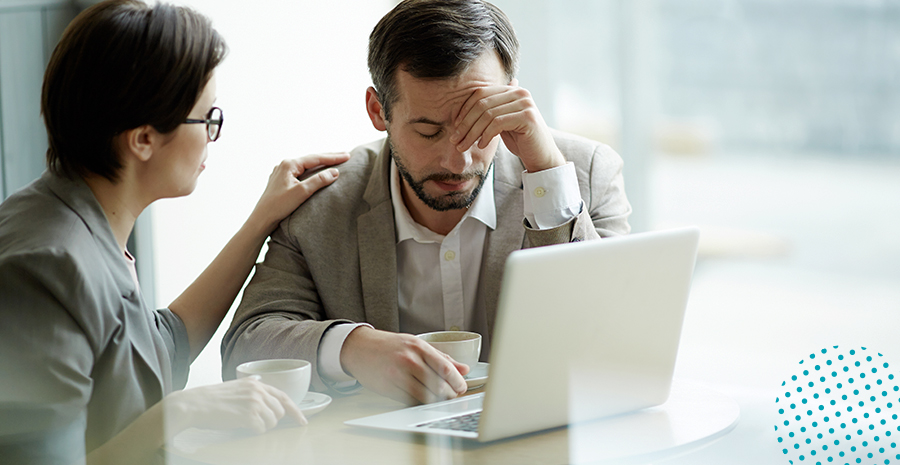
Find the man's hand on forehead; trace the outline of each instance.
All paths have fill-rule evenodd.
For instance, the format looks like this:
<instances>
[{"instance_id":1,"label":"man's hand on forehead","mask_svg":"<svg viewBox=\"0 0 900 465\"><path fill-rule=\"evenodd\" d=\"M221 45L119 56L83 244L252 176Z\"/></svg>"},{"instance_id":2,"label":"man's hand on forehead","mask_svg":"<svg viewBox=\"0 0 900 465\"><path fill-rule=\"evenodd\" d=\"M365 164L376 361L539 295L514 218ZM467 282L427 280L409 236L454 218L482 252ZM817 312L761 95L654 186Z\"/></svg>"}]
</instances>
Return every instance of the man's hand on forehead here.
<instances>
[{"instance_id":1,"label":"man's hand on forehead","mask_svg":"<svg viewBox=\"0 0 900 465\"><path fill-rule=\"evenodd\" d=\"M566 160L555 144L550 132L529 92L525 89L517 86L515 79L510 86L487 86L476 88L460 108L451 128L451 142L457 145L457 150L464 151L469 149L474 145L481 149L486 148L493 138L499 135L511 152L519 157L529 172L536 172L565 164Z\"/></svg>"}]
</instances>

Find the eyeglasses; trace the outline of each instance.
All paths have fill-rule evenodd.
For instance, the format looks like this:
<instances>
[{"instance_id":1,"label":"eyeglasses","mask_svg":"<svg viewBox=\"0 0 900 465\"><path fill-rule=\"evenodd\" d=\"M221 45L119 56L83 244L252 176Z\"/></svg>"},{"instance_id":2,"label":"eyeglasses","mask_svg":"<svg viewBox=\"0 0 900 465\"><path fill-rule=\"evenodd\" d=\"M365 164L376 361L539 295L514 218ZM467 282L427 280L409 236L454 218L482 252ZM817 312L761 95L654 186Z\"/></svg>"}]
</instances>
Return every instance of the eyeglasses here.
<instances>
[{"instance_id":1,"label":"eyeglasses","mask_svg":"<svg viewBox=\"0 0 900 465\"><path fill-rule=\"evenodd\" d=\"M204 122L207 126L207 132L209 140L213 142L219 138L224 119L223 118L223 113L221 109L217 107L212 107L207 115L205 119L186 119L184 123L189 124L194 123L198 124Z\"/></svg>"}]
</instances>

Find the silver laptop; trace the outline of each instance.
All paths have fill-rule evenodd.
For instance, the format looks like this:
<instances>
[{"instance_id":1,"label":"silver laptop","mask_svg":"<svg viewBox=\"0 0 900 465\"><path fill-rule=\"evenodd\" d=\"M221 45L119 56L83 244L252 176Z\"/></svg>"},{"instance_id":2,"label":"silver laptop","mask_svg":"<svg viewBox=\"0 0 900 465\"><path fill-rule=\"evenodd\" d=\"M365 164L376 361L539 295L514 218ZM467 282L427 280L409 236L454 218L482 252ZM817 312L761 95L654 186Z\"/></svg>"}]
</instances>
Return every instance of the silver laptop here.
<instances>
[{"instance_id":1,"label":"silver laptop","mask_svg":"<svg viewBox=\"0 0 900 465\"><path fill-rule=\"evenodd\" d=\"M668 398L699 239L698 228L686 228L516 251L506 261L489 363L489 375L485 392L437 403L413 407L344 422L354 426L455 436L490 441L659 405Z\"/></svg>"}]
</instances>

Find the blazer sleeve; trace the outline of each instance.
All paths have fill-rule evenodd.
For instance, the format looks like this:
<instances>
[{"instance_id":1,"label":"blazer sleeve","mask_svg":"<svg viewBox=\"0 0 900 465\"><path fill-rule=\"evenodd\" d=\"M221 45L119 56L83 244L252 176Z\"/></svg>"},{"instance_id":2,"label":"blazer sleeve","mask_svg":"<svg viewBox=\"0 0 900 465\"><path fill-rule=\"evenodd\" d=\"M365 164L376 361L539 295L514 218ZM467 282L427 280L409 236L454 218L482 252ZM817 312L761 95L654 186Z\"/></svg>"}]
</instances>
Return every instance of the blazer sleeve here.
<instances>
[{"instance_id":1,"label":"blazer sleeve","mask_svg":"<svg viewBox=\"0 0 900 465\"><path fill-rule=\"evenodd\" d=\"M271 235L264 261L256 265L255 272L245 290L232 322L222 342L222 375L225 380L236 378L235 368L243 362L263 359L282 358L308 360L312 365L311 390L327 391L329 387L319 376L317 355L319 343L326 330L333 325L341 323L353 323L349 320L326 320L325 312L308 265L299 247L292 238L290 231L291 217L287 217Z\"/></svg>"},{"instance_id":2,"label":"blazer sleeve","mask_svg":"<svg viewBox=\"0 0 900 465\"><path fill-rule=\"evenodd\" d=\"M172 371L172 389L183 389L187 382L191 360L190 356L191 352L187 331L183 321L171 310L166 308L157 310L153 314L157 330L163 340L167 350Z\"/></svg>"},{"instance_id":3,"label":"blazer sleeve","mask_svg":"<svg viewBox=\"0 0 900 465\"><path fill-rule=\"evenodd\" d=\"M71 463L84 457L87 409L92 390L91 374L95 361L91 343L81 321L75 319L67 306L78 307L79 293L65 289L79 289L78 283L70 283L76 267L64 255L53 253L30 253L6 258L0 266L0 380L0 456L9 463Z\"/></svg>"},{"instance_id":4,"label":"blazer sleeve","mask_svg":"<svg viewBox=\"0 0 900 465\"><path fill-rule=\"evenodd\" d=\"M580 214L568 222L556 228L541 230L531 228L527 221L523 222L526 232L525 247L533 247L597 239L604 237L629 234L630 230L628 218L632 210L625 194L622 170L624 161L614 150L603 144L595 143L588 159L583 163L577 155L577 149L563 143L561 148L570 160L575 161L577 176L584 206Z\"/></svg>"}]
</instances>

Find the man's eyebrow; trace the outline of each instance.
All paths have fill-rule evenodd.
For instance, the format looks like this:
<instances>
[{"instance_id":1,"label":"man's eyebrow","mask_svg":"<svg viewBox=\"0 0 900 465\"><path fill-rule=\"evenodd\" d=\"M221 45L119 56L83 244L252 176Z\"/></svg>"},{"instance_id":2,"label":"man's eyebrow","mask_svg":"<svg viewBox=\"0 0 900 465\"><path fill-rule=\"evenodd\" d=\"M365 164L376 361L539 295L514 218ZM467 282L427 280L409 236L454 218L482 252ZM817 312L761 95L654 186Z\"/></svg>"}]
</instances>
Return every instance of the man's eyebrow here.
<instances>
[{"instance_id":1,"label":"man's eyebrow","mask_svg":"<svg viewBox=\"0 0 900 465\"><path fill-rule=\"evenodd\" d=\"M444 124L445 123L435 121L425 117L420 117L408 121L408 124L415 124L420 123L438 126L443 126Z\"/></svg>"}]
</instances>

